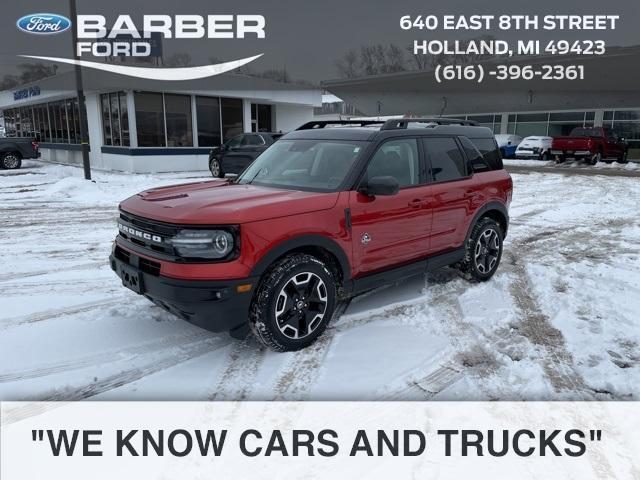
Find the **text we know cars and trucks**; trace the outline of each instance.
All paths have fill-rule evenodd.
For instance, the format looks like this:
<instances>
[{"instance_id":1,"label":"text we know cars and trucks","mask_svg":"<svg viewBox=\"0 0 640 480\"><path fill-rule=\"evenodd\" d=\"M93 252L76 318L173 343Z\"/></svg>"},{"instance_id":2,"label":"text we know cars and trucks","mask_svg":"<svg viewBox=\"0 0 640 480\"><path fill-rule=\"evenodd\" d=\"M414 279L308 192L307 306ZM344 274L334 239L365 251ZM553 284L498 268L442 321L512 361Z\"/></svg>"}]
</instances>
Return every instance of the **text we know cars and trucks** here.
<instances>
[{"instance_id":1,"label":"text we know cars and trucks","mask_svg":"<svg viewBox=\"0 0 640 480\"><path fill-rule=\"evenodd\" d=\"M0 138L0 168L5 169L18 169L22 164L22 159L35 159L40 157L39 144L35 139L29 138L18 138L12 137L10 138Z\"/></svg>"},{"instance_id":2,"label":"text we know cars and trucks","mask_svg":"<svg viewBox=\"0 0 640 480\"><path fill-rule=\"evenodd\" d=\"M311 122L277 140L235 180L215 180L149 190L124 200L120 206L119 230L109 262L125 286L184 319L212 331L229 331L232 336L243 338L251 329L263 343L279 351L296 350L310 345L325 329L339 301L381 285L447 265L457 265L469 279L488 280L499 265L508 224L508 209L512 195L512 180L504 168L492 131L464 120L398 119L385 122L358 122L360 128L324 128L330 125L350 122Z\"/></svg>"},{"instance_id":3,"label":"text we know cars and trucks","mask_svg":"<svg viewBox=\"0 0 640 480\"><path fill-rule=\"evenodd\" d=\"M273 132L259 132L255 133L245 133L234 136L222 145L211 150L209 154L209 169L214 177L223 179L226 174L240 174L256 158L278 139L284 134L281 132L277 133Z\"/></svg>"},{"instance_id":4,"label":"text we know cars and trucks","mask_svg":"<svg viewBox=\"0 0 640 480\"><path fill-rule=\"evenodd\" d=\"M611 159L623 163L627 161L627 146L625 141L621 138L612 130L608 128L598 127L579 127L573 129L568 137L555 137L552 143L551 154L556 157L557 161L562 162L569 158L573 158L577 160L582 159L587 163L594 165L599 161L607 159Z\"/></svg>"}]
</instances>

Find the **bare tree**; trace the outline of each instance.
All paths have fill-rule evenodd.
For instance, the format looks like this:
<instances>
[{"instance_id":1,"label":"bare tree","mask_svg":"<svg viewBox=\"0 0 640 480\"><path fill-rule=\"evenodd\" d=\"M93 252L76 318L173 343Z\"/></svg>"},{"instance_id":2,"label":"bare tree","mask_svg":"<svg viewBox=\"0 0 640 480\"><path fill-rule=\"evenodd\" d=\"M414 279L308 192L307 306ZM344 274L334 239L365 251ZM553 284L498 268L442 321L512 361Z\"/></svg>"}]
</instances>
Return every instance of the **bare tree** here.
<instances>
[{"instance_id":1,"label":"bare tree","mask_svg":"<svg viewBox=\"0 0 640 480\"><path fill-rule=\"evenodd\" d=\"M408 70L405 52L399 47L395 45L372 44L361 46L359 50L350 49L338 59L335 62L338 73L342 78L355 78L355 77L398 72Z\"/></svg>"},{"instance_id":2,"label":"bare tree","mask_svg":"<svg viewBox=\"0 0 640 480\"><path fill-rule=\"evenodd\" d=\"M340 58L334 62L338 71L339 76L343 78L353 78L357 77L359 72L358 63L358 54L354 49L350 49Z\"/></svg>"}]
</instances>

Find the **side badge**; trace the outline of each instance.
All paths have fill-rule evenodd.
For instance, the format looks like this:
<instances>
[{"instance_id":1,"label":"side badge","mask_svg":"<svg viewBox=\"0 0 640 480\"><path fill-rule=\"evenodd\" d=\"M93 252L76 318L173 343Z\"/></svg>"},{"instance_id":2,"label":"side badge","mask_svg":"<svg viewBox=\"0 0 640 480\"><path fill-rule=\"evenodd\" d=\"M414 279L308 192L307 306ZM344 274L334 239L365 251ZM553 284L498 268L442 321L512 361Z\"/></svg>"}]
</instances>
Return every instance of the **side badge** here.
<instances>
[{"instance_id":1,"label":"side badge","mask_svg":"<svg viewBox=\"0 0 640 480\"><path fill-rule=\"evenodd\" d=\"M362 237L361 242L363 245L367 245L371 240L371 238L369 234L368 233L364 233Z\"/></svg>"}]
</instances>

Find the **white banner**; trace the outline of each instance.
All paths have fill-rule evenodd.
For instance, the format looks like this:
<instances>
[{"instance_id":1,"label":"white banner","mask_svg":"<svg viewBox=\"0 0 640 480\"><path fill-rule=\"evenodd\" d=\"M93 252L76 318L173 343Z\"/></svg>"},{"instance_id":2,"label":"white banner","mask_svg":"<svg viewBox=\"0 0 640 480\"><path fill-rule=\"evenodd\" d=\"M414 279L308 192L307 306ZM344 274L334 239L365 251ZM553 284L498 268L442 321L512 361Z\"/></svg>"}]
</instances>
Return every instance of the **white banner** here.
<instances>
[{"instance_id":1,"label":"white banner","mask_svg":"<svg viewBox=\"0 0 640 480\"><path fill-rule=\"evenodd\" d=\"M494 402L102 402L46 403L4 402L1 411L1 476L2 480L31 479L188 479L192 478L287 479L329 478L334 479L471 478L581 478L640 478L640 404L636 402Z\"/></svg>"}]
</instances>

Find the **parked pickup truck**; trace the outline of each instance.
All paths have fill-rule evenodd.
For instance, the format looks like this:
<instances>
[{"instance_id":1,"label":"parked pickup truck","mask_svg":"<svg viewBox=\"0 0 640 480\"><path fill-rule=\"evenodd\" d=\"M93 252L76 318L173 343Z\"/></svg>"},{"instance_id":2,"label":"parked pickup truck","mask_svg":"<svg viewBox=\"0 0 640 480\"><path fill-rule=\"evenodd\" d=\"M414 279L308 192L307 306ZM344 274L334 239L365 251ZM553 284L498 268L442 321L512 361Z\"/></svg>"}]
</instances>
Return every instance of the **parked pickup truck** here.
<instances>
[{"instance_id":1,"label":"parked pickup truck","mask_svg":"<svg viewBox=\"0 0 640 480\"><path fill-rule=\"evenodd\" d=\"M7 169L16 169L20 168L23 159L31 159L40 157L39 146L37 141L32 138L0 138L0 168Z\"/></svg>"},{"instance_id":2,"label":"parked pickup truck","mask_svg":"<svg viewBox=\"0 0 640 480\"><path fill-rule=\"evenodd\" d=\"M610 129L601 127L579 127L573 129L568 137L554 137L551 148L551 155L555 157L557 161L562 162L569 158L584 159L585 163L594 165L599 161L605 159L614 159L622 163L626 162L627 156L627 147L625 141Z\"/></svg>"}]
</instances>

